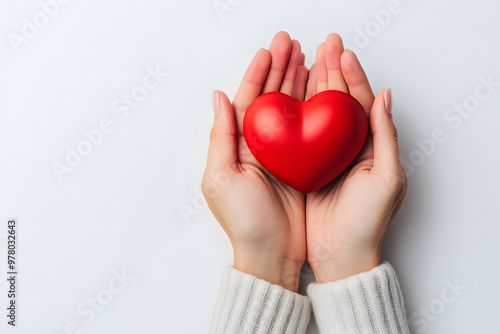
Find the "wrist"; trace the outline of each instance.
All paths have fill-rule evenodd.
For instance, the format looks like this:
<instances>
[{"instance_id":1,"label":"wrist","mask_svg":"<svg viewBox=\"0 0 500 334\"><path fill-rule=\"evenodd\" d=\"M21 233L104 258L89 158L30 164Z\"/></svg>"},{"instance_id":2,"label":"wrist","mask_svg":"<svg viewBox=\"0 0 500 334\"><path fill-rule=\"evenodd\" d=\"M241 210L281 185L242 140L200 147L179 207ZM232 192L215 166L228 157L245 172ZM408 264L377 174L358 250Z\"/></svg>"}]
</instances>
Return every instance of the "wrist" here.
<instances>
[{"instance_id":1,"label":"wrist","mask_svg":"<svg viewBox=\"0 0 500 334\"><path fill-rule=\"evenodd\" d=\"M364 272L369 271L378 266L382 263L380 250L371 250L373 251L361 252L355 252L341 253L339 252L333 257L316 262L310 264L316 279L316 283L325 283L332 282L347 278Z\"/></svg>"},{"instance_id":2,"label":"wrist","mask_svg":"<svg viewBox=\"0 0 500 334\"><path fill-rule=\"evenodd\" d=\"M259 254L253 254L250 256L235 252L234 257L234 268L241 271L273 284L279 285L293 292L297 292L299 283L301 269L303 264L298 262L281 257L276 257Z\"/></svg>"}]
</instances>

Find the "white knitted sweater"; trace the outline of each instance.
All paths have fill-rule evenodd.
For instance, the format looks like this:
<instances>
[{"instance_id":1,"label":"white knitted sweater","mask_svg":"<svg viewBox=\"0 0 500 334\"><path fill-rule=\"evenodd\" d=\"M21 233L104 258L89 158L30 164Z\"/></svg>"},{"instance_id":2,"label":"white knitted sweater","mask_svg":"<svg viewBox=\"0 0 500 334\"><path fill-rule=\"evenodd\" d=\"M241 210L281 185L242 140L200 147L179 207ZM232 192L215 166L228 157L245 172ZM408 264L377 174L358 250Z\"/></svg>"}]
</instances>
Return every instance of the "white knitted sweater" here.
<instances>
[{"instance_id":1,"label":"white knitted sweater","mask_svg":"<svg viewBox=\"0 0 500 334\"><path fill-rule=\"evenodd\" d=\"M379 266L369 271L334 282L321 284L311 283L307 289L308 297L304 296L229 267L224 272L222 284L215 310L210 333L215 334L230 334L251 333L258 334L281 333L305 333L310 316L312 306L318 327L322 334L328 333L341 334L339 333L357 334L374 333L378 334L395 333L409 333L408 325L401 292L394 269L385 261Z\"/></svg>"}]
</instances>

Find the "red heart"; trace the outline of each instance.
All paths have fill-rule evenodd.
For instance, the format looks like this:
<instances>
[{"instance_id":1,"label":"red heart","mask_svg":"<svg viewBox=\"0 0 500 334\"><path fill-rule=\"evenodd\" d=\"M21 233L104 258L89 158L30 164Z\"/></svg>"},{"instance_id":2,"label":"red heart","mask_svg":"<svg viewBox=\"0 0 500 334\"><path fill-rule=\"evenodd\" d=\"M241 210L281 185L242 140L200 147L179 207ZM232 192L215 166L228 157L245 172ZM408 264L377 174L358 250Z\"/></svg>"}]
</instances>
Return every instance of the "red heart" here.
<instances>
[{"instance_id":1,"label":"red heart","mask_svg":"<svg viewBox=\"0 0 500 334\"><path fill-rule=\"evenodd\" d=\"M309 193L319 189L326 185L341 173L355 158L362 148L366 138L368 129L368 121L363 108L357 100L344 92L330 90L319 93L305 102L296 100L286 94L275 92L263 94L250 105L245 114L243 130L246 141L251 151L255 157L269 172L289 186L303 193Z\"/></svg>"}]
</instances>

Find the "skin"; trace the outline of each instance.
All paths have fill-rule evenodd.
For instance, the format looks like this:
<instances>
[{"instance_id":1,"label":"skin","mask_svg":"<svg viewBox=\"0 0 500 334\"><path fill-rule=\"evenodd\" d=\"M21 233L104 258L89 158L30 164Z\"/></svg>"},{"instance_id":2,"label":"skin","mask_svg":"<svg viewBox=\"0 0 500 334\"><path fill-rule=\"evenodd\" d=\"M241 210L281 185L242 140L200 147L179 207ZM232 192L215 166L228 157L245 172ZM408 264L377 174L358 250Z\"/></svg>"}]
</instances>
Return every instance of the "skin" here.
<instances>
[{"instance_id":1,"label":"skin","mask_svg":"<svg viewBox=\"0 0 500 334\"><path fill-rule=\"evenodd\" d=\"M354 53L344 50L339 36L333 33L318 49L316 62L309 72L304 64L305 56L301 51L299 42L292 40L286 32L279 32L275 36L268 50L262 49L258 51L248 68L232 104L225 93L214 91L214 124L211 132L207 164L202 183L202 191L212 212L228 236L233 246L234 268L297 292L301 267L307 258L319 283L330 282L369 270L380 264L380 249L384 233L402 204L407 186L406 177L399 161L396 129L385 104L391 105L390 90L384 90L375 99L365 74ZM243 120L246 109L261 94L272 91L279 91L302 101L328 88L348 92L362 104L369 117L371 132L361 153L344 173L324 188L307 196L289 187L267 172L252 155L243 136Z\"/></svg>"},{"instance_id":2,"label":"skin","mask_svg":"<svg viewBox=\"0 0 500 334\"><path fill-rule=\"evenodd\" d=\"M218 91L214 92L214 108L216 112L211 132L208 159L202 183L202 190L210 208L232 243L234 254L234 268L297 292L301 268L306 258L305 211L305 195L289 187L271 175L259 164L250 151L243 135L243 120L246 109L262 93L280 91L297 99L304 99L305 89L308 72L303 64L305 57L301 52L299 42L291 40L287 33L281 31L274 38L268 50L262 49L258 51L246 72L232 104L224 93Z\"/></svg>"},{"instance_id":3,"label":"skin","mask_svg":"<svg viewBox=\"0 0 500 334\"><path fill-rule=\"evenodd\" d=\"M318 283L322 283L334 281L367 271L381 264L381 248L384 234L396 215L403 202L407 189L407 179L399 159L397 132L390 110L392 106L391 90L384 90L375 98L365 74L355 54L350 50L345 51L340 36L332 33L318 48L314 73L310 75L307 93L308 97L325 90L338 90L348 93L361 103L369 119L370 131L362 151L348 169L327 186L306 196L306 205L307 257Z\"/></svg>"}]
</instances>

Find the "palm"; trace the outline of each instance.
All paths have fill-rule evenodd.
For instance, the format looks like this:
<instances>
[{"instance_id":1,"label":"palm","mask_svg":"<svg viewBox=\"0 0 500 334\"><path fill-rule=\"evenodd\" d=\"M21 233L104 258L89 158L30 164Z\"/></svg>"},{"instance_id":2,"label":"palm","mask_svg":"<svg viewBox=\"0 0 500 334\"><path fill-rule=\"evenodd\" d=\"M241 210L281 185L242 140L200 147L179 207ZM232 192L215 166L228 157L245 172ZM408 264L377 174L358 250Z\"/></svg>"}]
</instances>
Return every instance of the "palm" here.
<instances>
[{"instance_id":1,"label":"palm","mask_svg":"<svg viewBox=\"0 0 500 334\"><path fill-rule=\"evenodd\" d=\"M230 134L236 138L237 161L225 167L229 181L223 192L223 202L228 204L224 214L224 218L219 220L229 235L237 235L241 245L261 246L264 253L283 254L290 260L302 264L306 258L305 217L305 195L289 187L267 172L258 162L250 151L243 135L243 119L247 108L259 95L272 91L278 91L303 100L307 76L307 69L304 64L304 56L297 41L291 41L287 33L277 33L269 50L261 50L256 54L245 75L232 104L235 116L235 133ZM225 221L238 221L229 228Z\"/></svg>"},{"instance_id":2,"label":"palm","mask_svg":"<svg viewBox=\"0 0 500 334\"><path fill-rule=\"evenodd\" d=\"M330 245L344 249L349 248L349 244L362 244L368 241L372 234L366 231L367 222L370 218L369 213L376 209L373 195L376 189L369 171L373 168L373 150L371 144L370 136L356 162L347 170L327 186L306 196L306 202L307 210L306 214L309 261L313 263L324 260L323 257L335 251Z\"/></svg>"},{"instance_id":3,"label":"palm","mask_svg":"<svg viewBox=\"0 0 500 334\"><path fill-rule=\"evenodd\" d=\"M229 205L234 208L240 217L251 217L251 219L240 220L239 227L241 235L247 235L250 240L265 240L269 252L277 252L281 249L289 249L289 259L298 262L304 262L306 254L304 222L305 218L304 195L286 185L264 170L251 153L243 138L241 136L238 151L240 173L232 179L230 189L228 193L228 200L234 202Z\"/></svg>"},{"instance_id":4,"label":"palm","mask_svg":"<svg viewBox=\"0 0 500 334\"><path fill-rule=\"evenodd\" d=\"M376 208L371 208L373 194L376 190L370 172L373 166L373 147L370 133L362 150L351 166L327 186L306 196L306 220L308 261L312 263L323 260L330 254L336 250L331 247L345 249L349 243L358 244L368 237L366 226L368 212ZM338 35L332 34L318 49L316 62L311 69L308 82L306 98L325 90L339 90L351 94L363 105L368 116L374 97L365 75L352 52L344 52L342 41Z\"/></svg>"}]
</instances>

